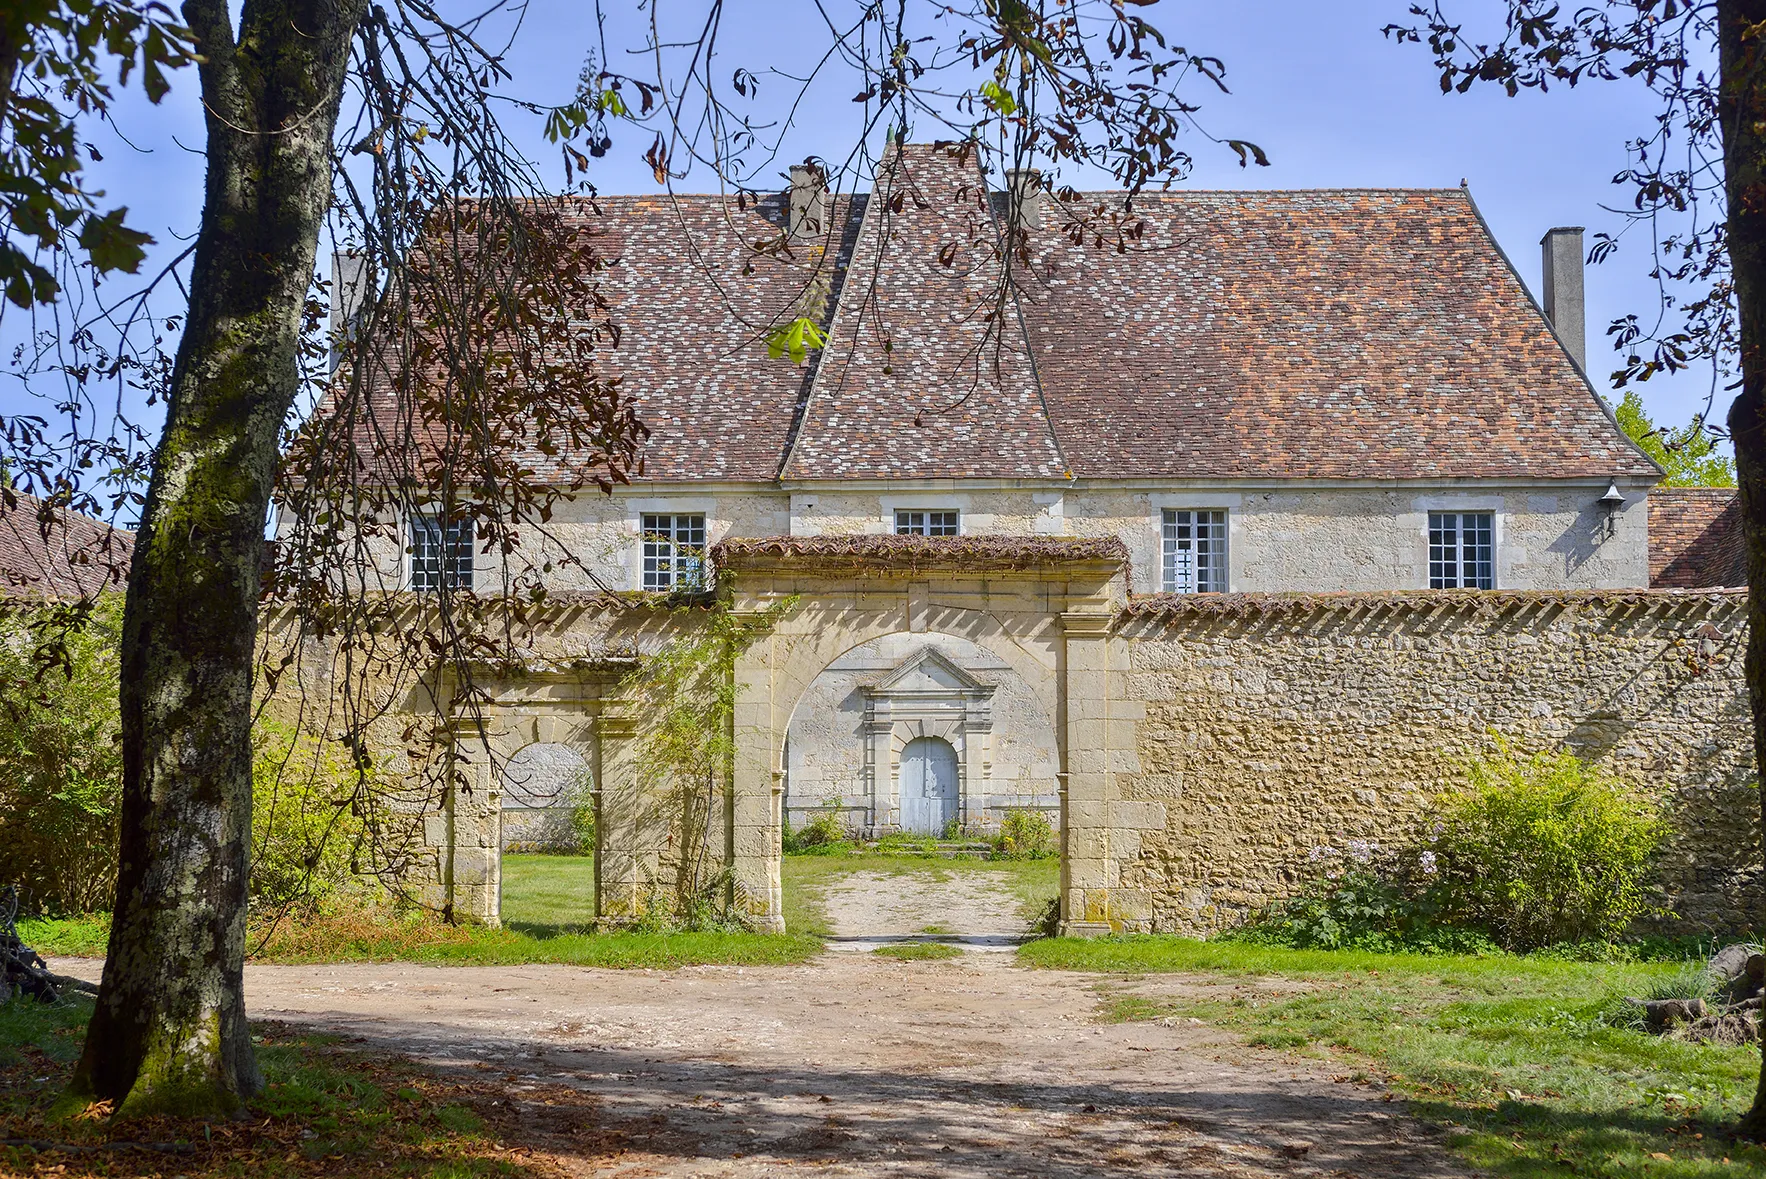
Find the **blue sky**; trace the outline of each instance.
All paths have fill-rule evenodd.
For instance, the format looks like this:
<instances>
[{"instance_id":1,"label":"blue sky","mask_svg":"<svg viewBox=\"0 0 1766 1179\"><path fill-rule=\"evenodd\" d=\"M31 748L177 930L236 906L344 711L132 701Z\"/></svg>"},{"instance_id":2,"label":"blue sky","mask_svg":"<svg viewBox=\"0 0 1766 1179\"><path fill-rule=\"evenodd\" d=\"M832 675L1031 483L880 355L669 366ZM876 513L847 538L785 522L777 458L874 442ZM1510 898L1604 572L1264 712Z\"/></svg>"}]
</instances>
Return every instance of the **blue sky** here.
<instances>
[{"instance_id":1,"label":"blue sky","mask_svg":"<svg viewBox=\"0 0 1766 1179\"><path fill-rule=\"evenodd\" d=\"M1531 288L1538 291L1541 235L1550 226L1570 224L1617 231L1622 222L1600 206L1624 199L1609 180L1625 163L1624 140L1646 127L1653 107L1641 88L1608 84L1509 99L1494 90L1443 97L1424 48L1397 45L1380 34L1385 23L1405 20L1408 0L1240 0L1234 4L1167 1L1152 10L1155 22L1182 45L1223 58L1232 95L1190 92L1205 101L1202 121L1212 133L1252 139L1268 150L1273 166L1243 170L1226 149L1195 139L1195 187L1452 186L1465 179L1499 241ZM93 170L114 201L130 205L132 224L156 232L162 259L176 252L196 229L202 187L202 127L193 74L186 72L159 108L132 94L119 107L118 124L128 141L107 131L94 136L106 159ZM531 0L508 60L517 96L545 104L567 100L595 35L588 7L570 0ZM821 47L814 7L805 0L730 0L721 76L740 64L762 75L763 108L789 88L766 69L799 70ZM1647 275L1647 241L1627 238L1616 256L1588 274L1590 365L1599 386L1614 365L1604 339L1605 323L1623 312L1651 313L1656 292ZM855 134L851 79L842 75L817 91L788 135L782 158L844 157ZM649 133L627 132L591 176L602 192L649 192L657 187L641 157ZM1683 422L1705 403L1709 375L1697 373L1644 386L1646 406L1661 422ZM613 47L639 44L638 5L609 2L608 39ZM703 9L702 0L663 0L663 19L692 24ZM507 118L537 153L550 153L525 115ZM709 177L693 176L677 185L683 192L716 187ZM19 407L15 389L0 391L0 410ZM1465 11L1491 11L1495 0L1463 0ZM849 0L827 0L835 12Z\"/></svg>"}]
</instances>

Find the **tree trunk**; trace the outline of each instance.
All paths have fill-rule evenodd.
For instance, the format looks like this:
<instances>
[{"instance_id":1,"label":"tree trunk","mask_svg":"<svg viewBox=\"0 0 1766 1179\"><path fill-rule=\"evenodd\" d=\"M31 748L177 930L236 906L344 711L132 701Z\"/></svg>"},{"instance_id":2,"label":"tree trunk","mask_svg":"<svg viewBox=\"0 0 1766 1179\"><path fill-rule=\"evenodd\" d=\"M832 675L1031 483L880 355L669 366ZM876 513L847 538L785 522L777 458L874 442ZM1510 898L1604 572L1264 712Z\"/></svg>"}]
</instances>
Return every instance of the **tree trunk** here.
<instances>
[{"instance_id":1,"label":"tree trunk","mask_svg":"<svg viewBox=\"0 0 1766 1179\"><path fill-rule=\"evenodd\" d=\"M1736 454L1749 583L1749 637L1745 670L1750 693L1757 767L1766 765L1766 24L1766 0L1724 0L1719 4L1721 89L1720 114L1724 139L1729 242L1738 312L1742 386L1729 414ZM1766 1060L1763 1056L1759 1090L1742 1130L1754 1138L1766 1137ZM1766 795L1762 795L1762 820L1766 826Z\"/></svg>"},{"instance_id":2,"label":"tree trunk","mask_svg":"<svg viewBox=\"0 0 1766 1179\"><path fill-rule=\"evenodd\" d=\"M364 0L247 0L235 43L225 0L185 0L183 15L197 37L208 134L206 191L184 329L127 589L120 673L124 777L119 871L108 955L97 1005L69 1098L112 1101L119 1113L229 1114L260 1084L244 1013L243 968L251 807L250 718L263 534L283 421L298 391L297 346L319 233L331 196L331 145L353 33L366 7Z\"/></svg>"}]
</instances>

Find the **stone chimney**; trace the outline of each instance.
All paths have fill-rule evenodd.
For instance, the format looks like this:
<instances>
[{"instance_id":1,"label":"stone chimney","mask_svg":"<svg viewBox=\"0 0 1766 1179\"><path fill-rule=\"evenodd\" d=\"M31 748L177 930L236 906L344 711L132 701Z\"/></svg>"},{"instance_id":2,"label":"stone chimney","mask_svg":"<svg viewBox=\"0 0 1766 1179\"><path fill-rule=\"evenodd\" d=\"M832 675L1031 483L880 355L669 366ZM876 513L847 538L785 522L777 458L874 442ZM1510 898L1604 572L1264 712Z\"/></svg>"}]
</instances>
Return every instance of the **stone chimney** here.
<instances>
[{"instance_id":1,"label":"stone chimney","mask_svg":"<svg viewBox=\"0 0 1766 1179\"><path fill-rule=\"evenodd\" d=\"M1586 326L1585 322L1583 227L1560 227L1549 230L1542 239L1543 309L1567 351L1579 367L1586 371Z\"/></svg>"},{"instance_id":2,"label":"stone chimney","mask_svg":"<svg viewBox=\"0 0 1766 1179\"><path fill-rule=\"evenodd\" d=\"M829 231L832 207L825 169L814 163L805 163L790 167L790 187L788 195L788 230L790 238L795 239L823 234Z\"/></svg>"},{"instance_id":3,"label":"stone chimney","mask_svg":"<svg viewBox=\"0 0 1766 1179\"><path fill-rule=\"evenodd\" d=\"M1009 169L1005 171L1007 221L1010 226L1033 230L1040 228L1043 193L1040 169Z\"/></svg>"},{"instance_id":4,"label":"stone chimney","mask_svg":"<svg viewBox=\"0 0 1766 1179\"><path fill-rule=\"evenodd\" d=\"M369 285L370 279L366 257L359 252L339 251L333 253L330 297L329 326L331 337L331 363L334 370L341 359L343 350L340 346L353 337L362 310L370 294Z\"/></svg>"}]
</instances>

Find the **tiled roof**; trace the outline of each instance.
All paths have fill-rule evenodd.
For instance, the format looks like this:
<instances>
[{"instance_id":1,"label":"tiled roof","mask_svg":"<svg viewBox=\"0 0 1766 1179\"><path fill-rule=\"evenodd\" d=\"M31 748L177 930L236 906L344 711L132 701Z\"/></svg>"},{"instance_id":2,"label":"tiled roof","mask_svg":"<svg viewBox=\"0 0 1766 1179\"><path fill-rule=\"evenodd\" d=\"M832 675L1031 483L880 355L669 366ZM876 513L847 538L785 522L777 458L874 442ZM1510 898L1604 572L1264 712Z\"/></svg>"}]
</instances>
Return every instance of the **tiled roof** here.
<instances>
[{"instance_id":1,"label":"tiled roof","mask_svg":"<svg viewBox=\"0 0 1766 1179\"><path fill-rule=\"evenodd\" d=\"M1467 191L1456 190L1199 192L1142 196L1133 206L1146 228L1124 253L1066 239L1063 202L1046 201L1031 284L1022 302L1057 435L1077 475L1100 476L1390 478L1656 476L1655 467L1626 441L1552 334L1482 222ZM1087 194L1072 207L1112 207L1119 194Z\"/></svg>"},{"instance_id":2,"label":"tiled roof","mask_svg":"<svg viewBox=\"0 0 1766 1179\"><path fill-rule=\"evenodd\" d=\"M1656 488L1648 495L1649 585L1653 588L1696 588L1747 585L1747 577L1738 492L1732 488Z\"/></svg>"},{"instance_id":3,"label":"tiled roof","mask_svg":"<svg viewBox=\"0 0 1766 1179\"><path fill-rule=\"evenodd\" d=\"M966 478L1273 478L1385 479L1658 477L1657 468L1625 438L1556 340L1463 190L1191 192L1139 196L1128 216L1144 223L1128 241L1071 240L1074 209L1121 215L1121 193L1087 193L1070 203L1047 197L1015 295L996 307L998 211L973 160L930 145L898 150L868 198L841 199L828 234L777 255L784 200L776 196L744 208L722 196L606 197L573 212L612 263L601 280L620 339L597 355L652 432L642 451L646 479L739 481ZM826 348L804 366L766 356L766 329L806 311L799 297L813 273L832 278Z\"/></svg>"},{"instance_id":4,"label":"tiled roof","mask_svg":"<svg viewBox=\"0 0 1766 1179\"><path fill-rule=\"evenodd\" d=\"M9 509L0 501L0 595L39 598L79 598L100 590L122 588L133 546L133 534L62 508L46 509L42 499L15 492L17 504Z\"/></svg>"},{"instance_id":5,"label":"tiled roof","mask_svg":"<svg viewBox=\"0 0 1766 1179\"><path fill-rule=\"evenodd\" d=\"M867 203L842 295L812 388L799 434L781 472L786 479L973 477L1061 477L1064 471L1013 302L995 306L1000 270L995 248L997 237L986 186L974 156L926 146L909 146L896 152Z\"/></svg>"},{"instance_id":6,"label":"tiled roof","mask_svg":"<svg viewBox=\"0 0 1766 1179\"><path fill-rule=\"evenodd\" d=\"M602 340L593 356L606 375L620 377L619 393L652 432L641 450L642 474L649 479L754 481L775 479L815 362L813 352L804 366L767 356L767 331L802 314L804 293L819 274L835 285L863 212L864 199L840 199L825 232L807 235L779 250L784 222L783 196L741 201L735 195L609 196L566 201L562 229L581 233L581 240L603 265L597 285L616 333ZM394 400L399 352L389 343L377 356L365 415L352 429L358 451L389 473L400 467L398 449L444 431L406 422ZM538 478L561 478L570 467L569 456L542 456L523 442L517 447ZM337 412L336 391L321 403L320 413ZM527 437L517 425L505 425L510 438ZM584 308L584 322L599 318L595 308Z\"/></svg>"},{"instance_id":7,"label":"tiled roof","mask_svg":"<svg viewBox=\"0 0 1766 1179\"><path fill-rule=\"evenodd\" d=\"M817 268L835 269L826 251L848 249L866 202L840 201L827 238L814 234L782 258L755 251L755 244L778 237L783 215L779 198L742 211L734 197L609 197L599 200L603 255L616 260L603 280L613 319L621 328L618 344L603 355L652 433L642 452L645 476L652 479L766 480L775 479L811 369L769 357L764 341L766 329L796 317L795 303Z\"/></svg>"}]
</instances>

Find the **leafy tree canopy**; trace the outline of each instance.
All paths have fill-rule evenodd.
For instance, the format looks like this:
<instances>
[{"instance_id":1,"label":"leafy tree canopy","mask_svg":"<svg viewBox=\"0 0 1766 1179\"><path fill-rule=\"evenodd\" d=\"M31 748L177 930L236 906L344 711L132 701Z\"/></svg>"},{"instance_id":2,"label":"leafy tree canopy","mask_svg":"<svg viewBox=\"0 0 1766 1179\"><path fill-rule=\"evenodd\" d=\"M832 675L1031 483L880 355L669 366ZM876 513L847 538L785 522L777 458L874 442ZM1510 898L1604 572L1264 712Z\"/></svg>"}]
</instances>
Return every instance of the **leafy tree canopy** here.
<instances>
[{"instance_id":1,"label":"leafy tree canopy","mask_svg":"<svg viewBox=\"0 0 1766 1179\"><path fill-rule=\"evenodd\" d=\"M1614 411L1619 425L1667 474L1660 486L1675 487L1736 487L1735 459L1720 451L1714 437L1706 427L1702 415L1696 415L1683 427L1658 427L1648 415L1636 389L1626 391Z\"/></svg>"}]
</instances>

